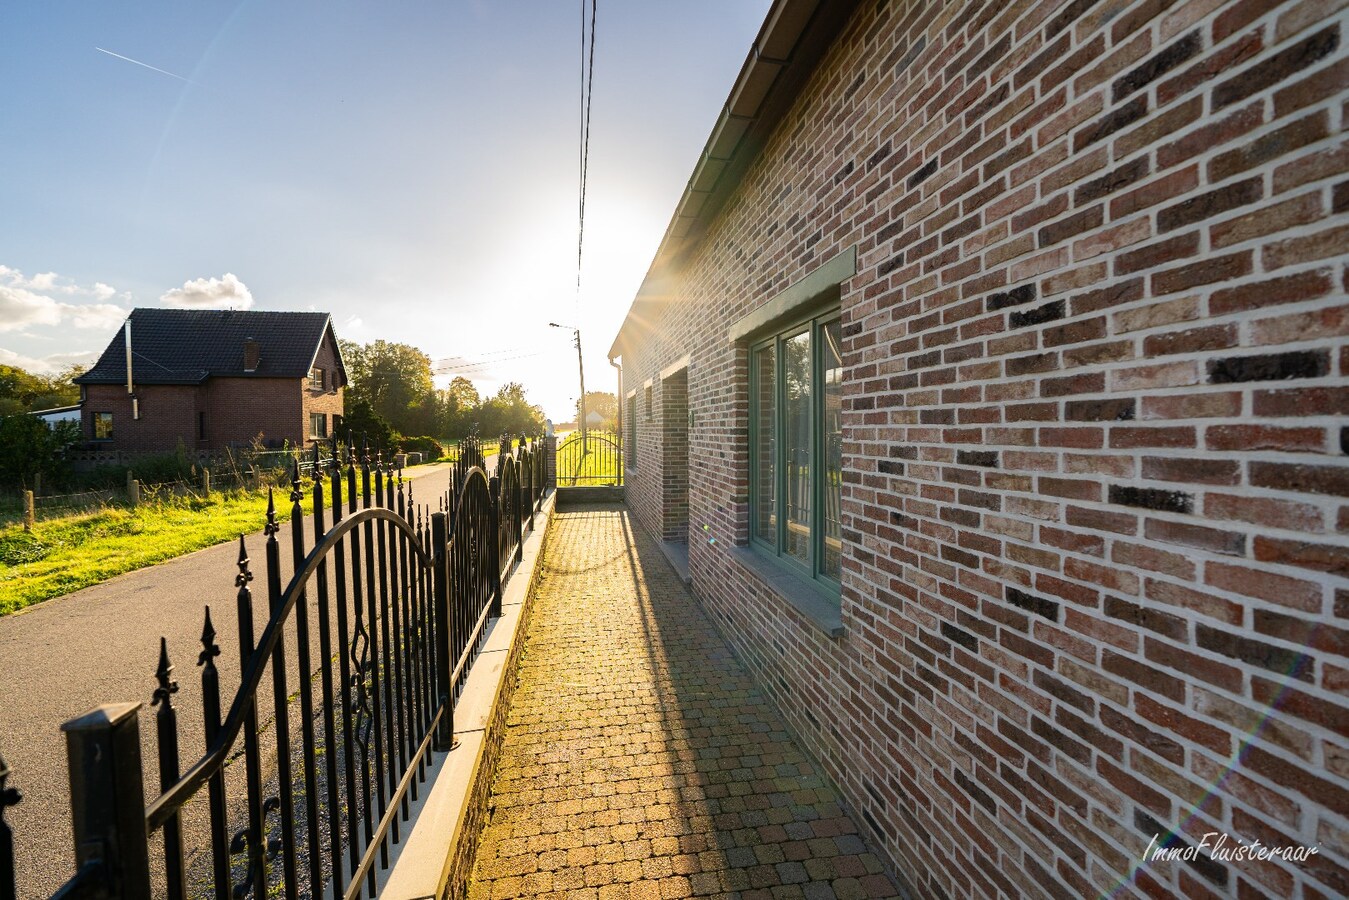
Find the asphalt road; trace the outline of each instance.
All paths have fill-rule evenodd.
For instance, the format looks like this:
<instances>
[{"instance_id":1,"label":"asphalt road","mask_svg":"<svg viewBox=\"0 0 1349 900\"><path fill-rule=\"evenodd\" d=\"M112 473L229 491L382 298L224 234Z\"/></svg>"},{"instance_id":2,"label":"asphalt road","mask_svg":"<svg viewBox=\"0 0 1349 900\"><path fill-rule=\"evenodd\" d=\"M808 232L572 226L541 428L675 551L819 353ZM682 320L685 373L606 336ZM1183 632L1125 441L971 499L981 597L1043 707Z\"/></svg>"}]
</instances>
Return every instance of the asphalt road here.
<instances>
[{"instance_id":1,"label":"asphalt road","mask_svg":"<svg viewBox=\"0 0 1349 900\"><path fill-rule=\"evenodd\" d=\"M5 816L15 833L19 898L48 898L74 871L65 746L59 724L106 702L141 701L140 725L148 799L158 790L152 695L161 635L166 638L177 681L182 766L184 770L203 753L198 658L204 606L209 604L221 651L218 660L223 704L227 709L239 679L235 576L238 542L229 542L131 573L0 619L0 750L13 771L8 785L22 791L23 801ZM264 539L260 531L245 538L254 574L254 626L260 635L267 618ZM451 466L441 465L409 470L414 500L437 509L437 496L448 488ZM285 520L280 533L282 584L291 576L291 534L288 500L277 516ZM313 545L312 519L306 519L306 545ZM293 692L298 682L293 671L288 682Z\"/></svg>"}]
</instances>

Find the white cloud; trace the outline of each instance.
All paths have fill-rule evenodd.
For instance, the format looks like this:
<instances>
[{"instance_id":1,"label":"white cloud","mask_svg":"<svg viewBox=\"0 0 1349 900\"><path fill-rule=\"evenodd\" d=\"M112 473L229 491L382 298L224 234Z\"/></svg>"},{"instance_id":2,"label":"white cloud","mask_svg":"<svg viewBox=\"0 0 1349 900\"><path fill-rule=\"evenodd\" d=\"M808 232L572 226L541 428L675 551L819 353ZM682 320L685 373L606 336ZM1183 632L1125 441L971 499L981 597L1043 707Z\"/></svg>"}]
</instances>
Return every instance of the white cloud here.
<instances>
[{"instance_id":1,"label":"white cloud","mask_svg":"<svg viewBox=\"0 0 1349 900\"><path fill-rule=\"evenodd\" d=\"M0 285L0 331L16 331L30 327L43 325L52 326L59 324L61 317L61 305L49 298L19 287Z\"/></svg>"},{"instance_id":2,"label":"white cloud","mask_svg":"<svg viewBox=\"0 0 1349 900\"><path fill-rule=\"evenodd\" d=\"M103 303L84 305L60 304L64 318L77 328L102 330L106 331L115 329L127 316L128 310L116 305Z\"/></svg>"},{"instance_id":3,"label":"white cloud","mask_svg":"<svg viewBox=\"0 0 1349 900\"><path fill-rule=\"evenodd\" d=\"M0 347L0 364L14 366L36 374L45 375L55 375L73 365L92 365L98 357L98 351L82 351L54 354L40 358L23 355Z\"/></svg>"},{"instance_id":4,"label":"white cloud","mask_svg":"<svg viewBox=\"0 0 1349 900\"><path fill-rule=\"evenodd\" d=\"M63 326L81 329L109 330L127 316L127 308L106 302L115 298L130 300L129 294L119 295L116 289L99 281L91 288L85 288L53 272L41 273L30 278L17 269L0 265L0 332L25 330L30 328ZM52 294L70 298L73 302L55 299ZM92 303L78 302L83 297L92 298Z\"/></svg>"},{"instance_id":5,"label":"white cloud","mask_svg":"<svg viewBox=\"0 0 1349 900\"><path fill-rule=\"evenodd\" d=\"M200 278L186 282L183 287L171 290L161 296L160 301L169 306L184 308L226 308L247 309L253 304L253 298L248 288L231 273L227 273L221 278Z\"/></svg>"}]
</instances>

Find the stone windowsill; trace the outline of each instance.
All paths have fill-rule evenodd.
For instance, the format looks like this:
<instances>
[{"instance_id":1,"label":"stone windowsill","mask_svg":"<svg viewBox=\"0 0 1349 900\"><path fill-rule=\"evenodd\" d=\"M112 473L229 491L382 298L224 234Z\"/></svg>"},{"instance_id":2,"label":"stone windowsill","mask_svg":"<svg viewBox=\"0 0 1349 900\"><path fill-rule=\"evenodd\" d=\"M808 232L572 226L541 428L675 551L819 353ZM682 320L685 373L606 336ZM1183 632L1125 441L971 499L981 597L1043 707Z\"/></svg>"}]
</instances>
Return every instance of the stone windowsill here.
<instances>
[{"instance_id":1,"label":"stone windowsill","mask_svg":"<svg viewBox=\"0 0 1349 900\"><path fill-rule=\"evenodd\" d=\"M835 640L843 636L843 629L840 606L837 601L832 601L813 585L747 546L731 547L730 558L754 575L774 593L799 612L807 622Z\"/></svg>"}]
</instances>

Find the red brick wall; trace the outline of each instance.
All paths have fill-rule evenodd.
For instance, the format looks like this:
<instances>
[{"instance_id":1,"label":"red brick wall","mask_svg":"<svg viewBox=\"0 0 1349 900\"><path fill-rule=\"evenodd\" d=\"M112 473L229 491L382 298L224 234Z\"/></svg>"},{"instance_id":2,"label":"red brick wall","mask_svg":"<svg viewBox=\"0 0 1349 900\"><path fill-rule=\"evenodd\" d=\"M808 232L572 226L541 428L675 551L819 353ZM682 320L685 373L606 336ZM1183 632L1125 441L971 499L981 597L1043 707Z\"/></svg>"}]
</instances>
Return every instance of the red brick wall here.
<instances>
[{"instance_id":1,"label":"red brick wall","mask_svg":"<svg viewBox=\"0 0 1349 900\"><path fill-rule=\"evenodd\" d=\"M94 413L110 411L113 415L113 440L99 445L118 450L174 451L180 442L189 450L197 448L197 411L199 407L199 388L195 386L167 385L138 385L136 389L140 418L133 416L132 402L123 385L90 385L85 388L85 397L81 411L83 434L92 441Z\"/></svg>"},{"instance_id":2,"label":"red brick wall","mask_svg":"<svg viewBox=\"0 0 1349 900\"><path fill-rule=\"evenodd\" d=\"M120 450L173 451L180 442L188 449L216 449L228 446L246 446L260 434L265 443L303 444L309 436L308 408L341 411L342 392L318 394L296 379L240 378L213 378L201 385L137 385L136 392L140 407L140 420L133 418L130 400L123 386L88 385L82 411L84 434L92 440L94 412L109 411L114 414L114 438L108 448ZM206 439L199 439L198 412L206 412Z\"/></svg>"},{"instance_id":3,"label":"red brick wall","mask_svg":"<svg viewBox=\"0 0 1349 900\"><path fill-rule=\"evenodd\" d=\"M303 395L306 391L305 383L296 379L236 378L212 378L206 384L208 434L212 446L246 446L260 435L265 445L276 446L288 441L291 446L303 445L308 435L308 421L303 409Z\"/></svg>"},{"instance_id":4,"label":"red brick wall","mask_svg":"<svg viewBox=\"0 0 1349 900\"><path fill-rule=\"evenodd\" d=\"M688 519L688 437L687 370L682 370L661 379L659 414L662 479L660 511L663 540L685 543L689 538Z\"/></svg>"},{"instance_id":5,"label":"red brick wall","mask_svg":"<svg viewBox=\"0 0 1349 900\"><path fill-rule=\"evenodd\" d=\"M310 427L310 413L324 413L327 417L328 435L333 434L334 416L343 416L343 387L337 363L336 351L329 334L326 334L318 351L314 365L325 370L325 386L321 388L311 387L307 381L302 384L302 395L303 409L301 418L305 439L313 438Z\"/></svg>"},{"instance_id":6,"label":"red brick wall","mask_svg":"<svg viewBox=\"0 0 1349 900\"><path fill-rule=\"evenodd\" d=\"M1349 244L1345 24L1329 2L1027 1L863 4L693 254L640 347L624 351L624 385L638 386L639 467L629 474L629 501L651 530L661 533L661 434L644 415L641 384L690 353L692 577L717 621L831 773L881 849L922 896L1338 896L1349 892L1349 467L1349 359L1345 251ZM859 273L842 286L845 378L842 639L817 630L726 549L747 540L747 351L727 343L728 325L853 244ZM1140 864L1151 837L1171 828L1190 846L1212 831L1270 846L1318 845L1310 860Z\"/></svg>"}]
</instances>

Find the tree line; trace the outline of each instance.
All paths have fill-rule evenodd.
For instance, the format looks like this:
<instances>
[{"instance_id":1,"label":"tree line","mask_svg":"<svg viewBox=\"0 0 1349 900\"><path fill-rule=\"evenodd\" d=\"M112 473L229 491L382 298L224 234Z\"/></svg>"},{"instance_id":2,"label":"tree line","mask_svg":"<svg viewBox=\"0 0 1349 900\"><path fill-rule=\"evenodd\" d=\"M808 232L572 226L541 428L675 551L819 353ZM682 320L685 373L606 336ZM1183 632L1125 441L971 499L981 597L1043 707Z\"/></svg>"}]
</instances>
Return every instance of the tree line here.
<instances>
[{"instance_id":1,"label":"tree line","mask_svg":"<svg viewBox=\"0 0 1349 900\"><path fill-rule=\"evenodd\" d=\"M399 443L408 445L410 437L427 437L440 441L453 440L475 434L491 438L504 434L533 434L541 431L545 422L542 409L528 401L523 385L513 381L501 386L495 394L484 397L469 379L456 376L444 390L435 388L430 357L411 345L379 340L364 345L339 339L339 345L349 381L344 398L344 428L387 446Z\"/></svg>"}]
</instances>

